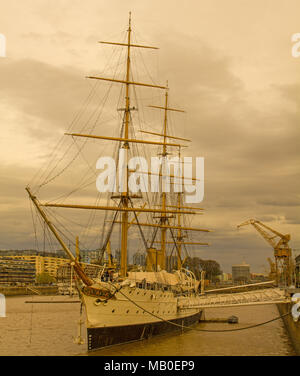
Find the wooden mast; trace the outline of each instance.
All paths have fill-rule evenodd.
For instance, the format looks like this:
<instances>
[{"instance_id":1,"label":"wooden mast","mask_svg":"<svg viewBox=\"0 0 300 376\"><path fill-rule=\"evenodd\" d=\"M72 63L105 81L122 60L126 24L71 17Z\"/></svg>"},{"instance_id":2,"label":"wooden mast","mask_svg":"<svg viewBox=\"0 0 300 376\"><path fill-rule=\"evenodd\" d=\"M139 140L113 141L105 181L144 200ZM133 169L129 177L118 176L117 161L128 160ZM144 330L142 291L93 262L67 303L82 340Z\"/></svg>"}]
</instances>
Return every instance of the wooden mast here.
<instances>
[{"instance_id":1,"label":"wooden mast","mask_svg":"<svg viewBox=\"0 0 300 376\"><path fill-rule=\"evenodd\" d=\"M163 146L162 155L163 161L159 175L161 177L165 176L166 172L165 165L166 167L166 159L168 154L167 151L167 138L171 138L180 139L186 141L191 141L187 139L169 136L167 133L168 111L185 112L181 110L168 107L168 82L167 85L167 89L165 93L165 107L152 105L148 107L164 110L164 115L163 134L160 134L152 132L144 132L146 133L158 135L163 137ZM162 183L161 184L162 193L161 196L161 205L162 213L160 218L161 232L161 239L160 243L161 245L162 261L163 265L161 265L162 269L165 269L166 251L166 237L168 217L166 214L166 209L167 205L166 198L166 193Z\"/></svg>"},{"instance_id":2,"label":"wooden mast","mask_svg":"<svg viewBox=\"0 0 300 376\"><path fill-rule=\"evenodd\" d=\"M180 269L181 269L182 265L181 258L182 240L181 225L181 216L180 212L181 200L181 192L178 192L177 199L178 214L177 215L177 225L179 228L177 231L177 252L178 250L177 259L177 268ZM179 147L179 160L181 156L181 151Z\"/></svg>"},{"instance_id":3,"label":"wooden mast","mask_svg":"<svg viewBox=\"0 0 300 376\"><path fill-rule=\"evenodd\" d=\"M183 242L182 230L196 230L192 228L183 227L181 223L181 215L186 213L182 212L182 208L196 210L205 210L202 208L195 208L182 206L182 193L178 191L176 205L167 205L166 200L166 193L162 189L161 202L160 204L162 211L159 225L139 223L140 226L146 226L161 227L161 240L152 242L162 245L161 246L162 257L165 263L166 255L166 244L174 244L174 241L166 241L166 233L167 229L177 229L177 234L175 242L177 250L177 268L181 270L182 264L181 256L182 250L182 245L209 245L209 243L197 242ZM157 106L151 105L148 107L164 110L164 122L163 133L150 132L146 131L141 131L142 133L146 133L163 137L163 150L162 154L163 160L163 166L165 163L165 159L167 155L167 138L171 138L186 141L192 141L185 138L171 136L167 134L167 115L168 111L186 112L185 111L178 109L168 107L168 91L165 92L165 106ZM171 208L177 208L176 216L177 214L177 224L173 226L168 225L167 208ZM165 171L161 171L158 175L161 177L165 177ZM179 161L181 156L181 148L183 145L179 145ZM199 231L211 232L209 230L197 229ZM199 180L195 178L189 179L193 181ZM170 174L169 177L176 177ZM181 182L184 178L182 175ZM203 213L195 213L199 215ZM150 172L149 175L154 173Z\"/></svg>"},{"instance_id":4,"label":"wooden mast","mask_svg":"<svg viewBox=\"0 0 300 376\"><path fill-rule=\"evenodd\" d=\"M125 121L124 138L128 139L129 131L130 107L130 82L129 84L130 76L130 53L131 31L131 11L129 14L128 43L127 50L127 57L126 82L125 113ZM122 214L121 237L121 268L120 273L122 277L126 277L127 271L127 257L128 235L128 211L124 211ZM125 151L125 165L123 171L124 176L125 186L123 186L124 191L121 194L121 202L124 209L128 208L128 161L129 143L125 141L122 147Z\"/></svg>"},{"instance_id":5,"label":"wooden mast","mask_svg":"<svg viewBox=\"0 0 300 376\"><path fill-rule=\"evenodd\" d=\"M29 187L26 187L26 191L27 191L30 198L40 214L62 247L69 257L71 261L71 264L74 268L76 272L81 279L85 284L89 286L93 284L93 281L89 278L87 277L76 258L61 238L53 225L49 220L46 215L46 214L42 209L37 199L31 192Z\"/></svg>"},{"instance_id":6,"label":"wooden mast","mask_svg":"<svg viewBox=\"0 0 300 376\"><path fill-rule=\"evenodd\" d=\"M163 174L165 173L165 169L167 153L166 139L167 131L167 119L168 97L168 90L166 90L165 97L164 121L163 138L163 142L164 142L162 155L163 161ZM161 228L161 244L162 262L162 266L161 264L162 269L165 269L166 249L166 233L167 229L165 228ZM166 195L165 188L164 190L161 184L162 194L161 207L165 212L166 208ZM160 224L165 225L167 221L167 217L165 213L162 213L162 215L160 219Z\"/></svg>"}]
</instances>

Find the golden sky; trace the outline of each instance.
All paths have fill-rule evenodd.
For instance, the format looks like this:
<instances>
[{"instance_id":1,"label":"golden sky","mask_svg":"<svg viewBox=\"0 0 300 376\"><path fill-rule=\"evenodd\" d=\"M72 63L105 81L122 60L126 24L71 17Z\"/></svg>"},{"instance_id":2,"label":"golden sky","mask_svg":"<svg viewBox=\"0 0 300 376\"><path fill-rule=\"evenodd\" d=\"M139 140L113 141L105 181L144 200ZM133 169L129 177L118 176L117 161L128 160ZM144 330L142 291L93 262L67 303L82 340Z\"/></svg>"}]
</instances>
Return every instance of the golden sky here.
<instances>
[{"instance_id":1,"label":"golden sky","mask_svg":"<svg viewBox=\"0 0 300 376\"><path fill-rule=\"evenodd\" d=\"M145 53L144 60L156 84L169 83L171 104L187 111L183 118L173 116L173 128L179 135L193 139L191 155L205 156L205 197L201 204L206 210L196 224L215 230L203 239L212 243L211 247L193 251L193 255L218 260L225 271L229 271L232 264L246 260L255 271L263 271L272 250L253 228L236 231L236 225L250 218L256 218L282 232L292 234L291 246L300 251L299 134L300 74L300 58L292 58L292 35L300 32L300 4L298 0L150 0L71 0L0 0L0 32L6 36L7 45L6 58L0 58L0 118L1 122L0 173L1 232L0 249L35 248L29 204L24 187L30 182L36 171L46 163L58 140L68 127L93 86L85 77L91 74L107 71L106 63L110 58L110 48L97 44L99 40L120 41L127 29L128 11L132 11L132 24L136 41L159 47L158 51ZM164 94L151 91L148 97L158 104ZM108 132L114 119L105 113L107 122L103 129ZM62 182L54 188L56 196L63 186Z\"/></svg>"}]
</instances>

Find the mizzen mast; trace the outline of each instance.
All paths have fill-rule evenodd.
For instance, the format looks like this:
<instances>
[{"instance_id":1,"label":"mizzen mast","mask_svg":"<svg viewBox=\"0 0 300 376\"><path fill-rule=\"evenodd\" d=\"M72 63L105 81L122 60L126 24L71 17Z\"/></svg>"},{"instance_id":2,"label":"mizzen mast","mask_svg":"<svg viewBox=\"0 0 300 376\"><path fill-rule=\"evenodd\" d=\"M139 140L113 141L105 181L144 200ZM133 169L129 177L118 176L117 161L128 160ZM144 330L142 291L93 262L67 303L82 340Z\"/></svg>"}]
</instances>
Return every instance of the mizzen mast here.
<instances>
[{"instance_id":1,"label":"mizzen mast","mask_svg":"<svg viewBox=\"0 0 300 376\"><path fill-rule=\"evenodd\" d=\"M157 106L151 105L152 108L164 110L164 115L163 134L159 135L163 137L162 154L163 163L162 161L161 170L159 174L163 177L166 173L166 161L168 153L167 150L167 138L169 138L167 133L168 115L168 111L186 112L185 111L168 107L168 88L165 92L165 106ZM166 226L168 222L168 217L166 214L166 204L167 206L166 197L166 193L162 186L161 203L161 207L162 211L159 223L161 226L161 242L160 240L161 247L162 261L163 265L161 265L162 269L165 269L166 249L166 236L167 228ZM177 138L175 137L170 137L171 138ZM168 87L168 82L166 86ZM185 138L181 140L186 140Z\"/></svg>"},{"instance_id":2,"label":"mizzen mast","mask_svg":"<svg viewBox=\"0 0 300 376\"><path fill-rule=\"evenodd\" d=\"M182 206L182 194L180 190L177 194L177 200L176 205L167 205L166 194L165 190L162 188L161 202L160 204L162 211L159 223L158 225L149 225L155 227L160 227L161 231L161 241L153 241L153 243L159 243L161 246L162 257L164 264L166 257L166 244L175 244L177 252L177 268L181 270L182 264L182 245L209 245L209 243L203 242L183 242L183 237L182 230L192 230L210 232L210 230L198 229L182 226L181 216L185 214L181 209L203 210L203 208L195 208ZM168 144L167 140L168 138L186 141L191 141L191 140L180 137L171 136L167 134L168 115L168 111L186 112L182 110L168 107L168 91L165 92L165 106L156 106L152 105L148 107L164 110L164 121L163 132L162 134L158 133L142 131L141 132L155 135L163 137L163 141L162 154L163 162L161 167L165 166L168 153L167 148ZM169 223L167 213L168 208L176 208L177 224L172 226ZM166 241L166 233L168 228L171 232L174 241ZM166 170L165 168L157 174L161 177L166 176ZM181 163L181 145L179 145L179 163ZM176 229L177 233L176 240L171 229ZM182 174L180 179L181 185L184 178ZM179 178L175 175L169 174L170 177ZM196 181L196 178L191 178L188 180ZM147 224L139 224L143 226ZM199 212L194 214L200 214Z\"/></svg>"},{"instance_id":3,"label":"mizzen mast","mask_svg":"<svg viewBox=\"0 0 300 376\"><path fill-rule=\"evenodd\" d=\"M164 142L162 155L163 161L163 166L165 166L167 154L167 148L166 144L167 138L167 125L168 103L168 91L166 91L165 96L164 120L164 128L163 132L164 136L163 141ZM163 263L162 268L165 269L166 246L166 233L167 229L165 228L161 228L161 247L162 257ZM162 189L162 195L161 206L162 210L166 210L166 193L164 189ZM168 218L165 213L162 213L161 216L160 223L163 225L167 224ZM163 174L164 172L165 174L165 168L164 170Z\"/></svg>"}]
</instances>

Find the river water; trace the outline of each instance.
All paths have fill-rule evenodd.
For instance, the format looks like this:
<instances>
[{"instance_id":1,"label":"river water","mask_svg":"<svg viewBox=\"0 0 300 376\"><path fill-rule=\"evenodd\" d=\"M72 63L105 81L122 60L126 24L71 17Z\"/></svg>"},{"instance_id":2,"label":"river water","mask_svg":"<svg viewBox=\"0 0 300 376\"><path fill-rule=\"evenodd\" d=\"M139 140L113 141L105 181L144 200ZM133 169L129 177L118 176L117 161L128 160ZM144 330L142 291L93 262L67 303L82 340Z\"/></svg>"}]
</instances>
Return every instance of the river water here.
<instances>
[{"instance_id":1,"label":"river water","mask_svg":"<svg viewBox=\"0 0 300 376\"><path fill-rule=\"evenodd\" d=\"M84 345L78 345L73 342L78 333L78 325L80 304L76 303L64 304L39 304L25 303L25 301L52 301L63 300L70 301L70 297L44 296L39 296L27 297L6 297L6 318L0 318L0 355L87 355L86 337L85 328L83 329ZM266 325L247 330L227 333L214 333L191 331L180 334L165 335L147 340L104 349L88 354L94 356L132 356L136 355L159 356L163 355L170 356L192 356L233 355L290 356L295 354L281 319ZM196 328L215 329L230 329L247 326L266 321L279 316L276 305L210 309L205 311L206 318L226 318L232 315L238 316L239 324L215 323L201 323Z\"/></svg>"}]
</instances>

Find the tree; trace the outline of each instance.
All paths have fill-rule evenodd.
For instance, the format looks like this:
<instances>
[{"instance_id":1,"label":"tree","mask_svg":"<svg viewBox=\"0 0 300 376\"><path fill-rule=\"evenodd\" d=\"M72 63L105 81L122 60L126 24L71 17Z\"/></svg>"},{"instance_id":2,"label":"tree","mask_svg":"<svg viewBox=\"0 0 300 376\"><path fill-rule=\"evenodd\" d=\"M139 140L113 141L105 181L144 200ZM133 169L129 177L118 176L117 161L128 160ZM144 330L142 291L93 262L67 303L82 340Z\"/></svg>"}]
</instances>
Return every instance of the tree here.
<instances>
[{"instance_id":1,"label":"tree","mask_svg":"<svg viewBox=\"0 0 300 376\"><path fill-rule=\"evenodd\" d=\"M219 263L214 260L202 260L202 264L201 265L203 269L206 273L206 278L211 280L212 281L216 281L218 276L222 274L222 271L220 267Z\"/></svg>"},{"instance_id":2,"label":"tree","mask_svg":"<svg viewBox=\"0 0 300 376\"><path fill-rule=\"evenodd\" d=\"M49 284L55 282L55 278L49 274L45 272L39 274L37 274L36 279L36 283L39 284Z\"/></svg>"},{"instance_id":3,"label":"tree","mask_svg":"<svg viewBox=\"0 0 300 376\"><path fill-rule=\"evenodd\" d=\"M192 271L195 275L198 280L202 279L201 278L201 271L205 271L206 278L212 280L216 280L218 275L222 274L219 263L214 260L203 260L197 257L188 257L184 263L184 267Z\"/></svg>"}]
</instances>

